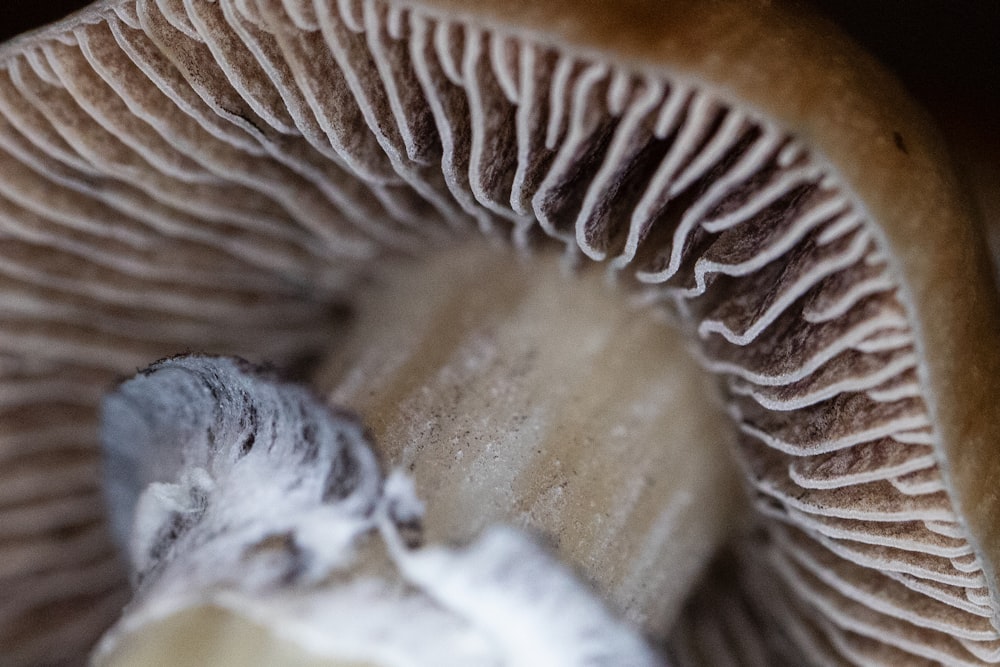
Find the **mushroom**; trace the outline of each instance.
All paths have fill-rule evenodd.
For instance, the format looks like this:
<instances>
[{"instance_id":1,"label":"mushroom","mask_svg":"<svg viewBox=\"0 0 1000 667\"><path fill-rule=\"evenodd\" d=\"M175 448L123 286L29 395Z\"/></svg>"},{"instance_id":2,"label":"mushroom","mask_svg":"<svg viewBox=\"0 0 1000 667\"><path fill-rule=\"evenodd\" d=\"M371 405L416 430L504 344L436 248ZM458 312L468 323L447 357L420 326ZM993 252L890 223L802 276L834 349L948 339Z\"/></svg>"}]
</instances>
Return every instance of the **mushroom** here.
<instances>
[{"instance_id":1,"label":"mushroom","mask_svg":"<svg viewBox=\"0 0 1000 667\"><path fill-rule=\"evenodd\" d=\"M617 299L643 302L645 317L668 316L724 396L753 517L738 529L673 626L669 649L680 664L790 660L797 663L986 664L999 662L996 496L1000 353L997 300L986 251L936 135L893 80L822 21L796 8L724 1L596 3L342 0L109 0L0 48L0 213L2 217L4 457L2 532L6 589L0 638L14 664L78 657L121 605L121 570L103 533L94 444L98 395L111 380L179 349L241 355L302 369L335 398L354 402L387 466L413 462L416 494L428 498L426 524L484 528L498 518L486 511L470 523L446 502L461 490L455 478L439 477L445 495L421 487L455 451L443 442L417 465L398 438L416 401L377 385L390 376L399 323L367 324L380 307L407 318L407 290L427 285L449 251L474 260L472 297L484 299L520 274L541 275L552 250L581 265L600 261L617 282ZM461 324L461 292L433 316L475 339L475 327ZM726 531L724 516L706 530L701 567ZM625 613L633 590L604 583L609 605ZM581 333L555 329L537 340L575 346ZM442 376L442 367L397 376L417 384ZM480 537L442 529L436 540L465 539L471 554ZM377 364L356 350L367 340L383 353ZM523 261L492 247L506 242L531 256ZM599 577L577 558L578 574L601 589ZM508 305L528 304L535 294L523 289ZM580 404L599 407L600 389L593 390ZM384 542L393 543L393 521L382 521ZM698 486L706 498L727 488ZM609 633L621 627L602 611Z\"/></svg>"}]
</instances>

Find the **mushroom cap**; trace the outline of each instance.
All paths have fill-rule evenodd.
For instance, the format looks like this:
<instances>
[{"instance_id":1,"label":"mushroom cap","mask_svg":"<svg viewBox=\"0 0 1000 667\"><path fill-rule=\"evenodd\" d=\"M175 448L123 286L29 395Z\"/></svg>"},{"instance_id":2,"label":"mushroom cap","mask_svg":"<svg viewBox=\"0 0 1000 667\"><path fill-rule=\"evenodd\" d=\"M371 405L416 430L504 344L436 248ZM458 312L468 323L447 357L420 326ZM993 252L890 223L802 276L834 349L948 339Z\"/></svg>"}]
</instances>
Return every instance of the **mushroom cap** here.
<instances>
[{"instance_id":1,"label":"mushroom cap","mask_svg":"<svg viewBox=\"0 0 1000 667\"><path fill-rule=\"evenodd\" d=\"M898 653L965 664L996 661L1000 549L996 400L1000 393L1000 312L986 252L963 194L954 182L940 139L894 81L824 21L796 7L729 1L527 2L277 2L116 0L102 3L0 48L0 209L6 237L2 356L11 438L3 453L41 481L48 465L93 442L94 388L150 359L188 347L289 361L322 347L352 281L387 256L412 253L476 227L526 243L543 235L637 271L640 284L681 276L668 286L711 299L692 321L710 368L726 379L747 441L743 449L748 473L773 513L797 528L773 524L767 553L825 642L847 660ZM762 303L746 285L802 278L779 221L800 219L834 199L854 212L809 237L811 251L871 235L857 269L871 268L869 301L832 280L823 283L808 335L857 335L832 355L862 357L899 383L801 399L794 393L814 379L837 387L834 358L794 358L806 346L776 305L794 289ZM31 564L61 528L96 525L93 487L93 469L77 461L59 466L69 486L53 496L7 482L10 534L31 544L9 576L21 579L0 637L22 634L35 612L63 595L101 596L115 576L99 557L87 585L63 589L58 574L81 566L74 553ZM799 167L815 177L806 196L775 217L719 222L759 194L719 199L697 248L716 252L714 269L677 274L666 255L677 225L746 152L766 140L776 142L769 163L779 176ZM682 211L655 200L649 226L628 237L601 206L630 221L635 188L652 183L656 168L601 173L596 155L632 155L624 132L631 127L677 166L660 184ZM882 472L852 487L836 453L849 451ZM720 265L743 250L738 241L773 252L768 262ZM913 595L945 621L897 607ZM875 615L866 628L849 623L858 601ZM532 116L526 83L578 95L538 94ZM577 225L567 210L586 206L596 221ZM757 362L787 361L788 370L768 375ZM574 173L567 145L591 160ZM825 579L809 566L828 561L838 574ZM873 322L891 335L864 338L864 324ZM744 299L713 301L712 285ZM76 618L77 637L102 622ZM686 142L705 159L678 157ZM899 562L903 552L920 554L916 566ZM889 636L889 654L870 640ZM894 454L910 468L877 460ZM52 414L63 432L45 432ZM862 520L886 529L864 534ZM76 517L61 513L68 498Z\"/></svg>"}]
</instances>

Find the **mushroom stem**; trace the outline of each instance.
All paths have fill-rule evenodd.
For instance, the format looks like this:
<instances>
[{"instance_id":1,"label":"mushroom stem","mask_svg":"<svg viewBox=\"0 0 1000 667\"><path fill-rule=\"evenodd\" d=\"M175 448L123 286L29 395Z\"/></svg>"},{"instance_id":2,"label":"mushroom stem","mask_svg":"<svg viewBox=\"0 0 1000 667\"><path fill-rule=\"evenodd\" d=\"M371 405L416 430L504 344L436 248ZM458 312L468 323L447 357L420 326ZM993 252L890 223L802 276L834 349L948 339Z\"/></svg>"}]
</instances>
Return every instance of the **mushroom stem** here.
<instances>
[{"instance_id":1,"label":"mushroom stem","mask_svg":"<svg viewBox=\"0 0 1000 667\"><path fill-rule=\"evenodd\" d=\"M316 381L333 402L357 410L371 431L380 460L410 473L427 508L425 527L430 542L465 543L491 524L510 523L542 535L619 613L657 639L665 637L700 570L729 533L740 488L730 461L731 422L726 418L716 388L688 352L680 333L657 317L595 267L572 271L557 255L541 252L527 258L480 243L432 255L414 266L401 263L379 275L361 300L353 329L338 344Z\"/></svg>"},{"instance_id":2,"label":"mushroom stem","mask_svg":"<svg viewBox=\"0 0 1000 667\"><path fill-rule=\"evenodd\" d=\"M408 479L397 473L383 481L363 429L351 416L334 413L303 388L277 382L230 358L182 357L158 363L125 384L104 402L103 435L107 452L112 522L127 543L137 594L119 622L101 642L94 656L95 665L180 665L221 664L219 656L259 625L252 664L396 665L480 665L535 664L575 666L622 664L651 667L662 662L633 629L614 618L586 586L531 538L510 528L491 528L463 547L416 546L423 510ZM227 664L246 664L238 651Z\"/></svg>"}]
</instances>

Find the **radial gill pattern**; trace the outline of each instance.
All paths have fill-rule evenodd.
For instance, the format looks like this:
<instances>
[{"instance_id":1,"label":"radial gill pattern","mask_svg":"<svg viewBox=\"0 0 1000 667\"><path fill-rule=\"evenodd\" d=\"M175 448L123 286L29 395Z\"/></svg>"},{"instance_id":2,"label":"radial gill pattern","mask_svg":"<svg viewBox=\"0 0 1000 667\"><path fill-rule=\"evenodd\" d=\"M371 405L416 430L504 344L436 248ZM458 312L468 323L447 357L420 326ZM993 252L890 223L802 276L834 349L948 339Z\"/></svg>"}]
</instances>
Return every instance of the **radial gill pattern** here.
<instances>
[{"instance_id":1,"label":"radial gill pattern","mask_svg":"<svg viewBox=\"0 0 1000 667\"><path fill-rule=\"evenodd\" d=\"M703 664L772 664L778 655L822 663L975 665L1000 662L1000 641L983 573L941 480L935 434L924 402L909 315L872 221L823 160L783 131L695 81L609 64L592 54L382 0L128 0L102 3L66 23L8 45L0 53L0 396L4 432L0 436L0 640L10 665L78 659L121 605L122 577L103 528L96 470L94 406L111 379L166 354L191 349L289 361L309 355L328 339L350 277L378 260L479 232L527 245L554 239L595 260L606 261L657 303L676 311L699 344L705 366L727 386L732 416L742 435L739 451L763 529L735 551L741 595L708 590L692 603L677 652Z\"/></svg>"}]
</instances>

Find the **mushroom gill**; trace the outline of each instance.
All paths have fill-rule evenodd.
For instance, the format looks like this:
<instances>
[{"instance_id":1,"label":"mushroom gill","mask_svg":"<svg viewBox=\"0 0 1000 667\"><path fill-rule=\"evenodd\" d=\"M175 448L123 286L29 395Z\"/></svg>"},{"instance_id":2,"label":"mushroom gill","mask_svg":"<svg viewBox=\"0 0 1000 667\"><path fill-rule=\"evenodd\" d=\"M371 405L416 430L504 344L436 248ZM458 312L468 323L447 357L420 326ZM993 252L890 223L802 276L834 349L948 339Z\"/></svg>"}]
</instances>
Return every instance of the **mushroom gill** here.
<instances>
[{"instance_id":1,"label":"mushroom gill","mask_svg":"<svg viewBox=\"0 0 1000 667\"><path fill-rule=\"evenodd\" d=\"M997 502L1000 372L998 309L985 252L933 132L895 84L822 21L794 10L751 3L635 0L622 3L326 0L105 0L59 23L0 46L0 353L3 475L0 479L0 641L12 665L54 662L80 657L121 606L122 574L104 533L96 469L96 403L110 381L167 354L194 349L299 365L327 351L357 281L386 264L480 234L527 249L552 245L586 261L604 262L625 287L675 317L725 391L759 528L736 542L682 616L673 646L682 665L787 660L817 663L990 665L1000 662Z\"/></svg>"}]
</instances>

